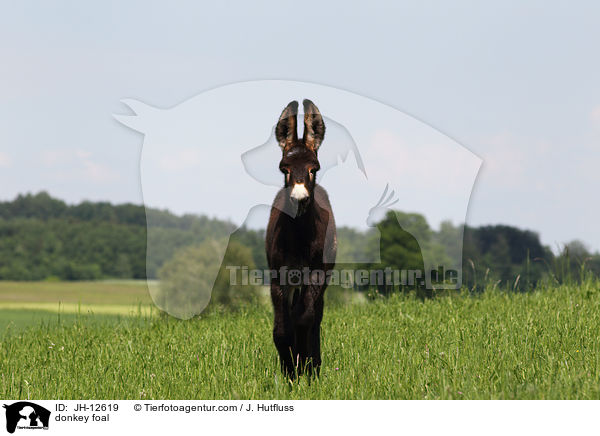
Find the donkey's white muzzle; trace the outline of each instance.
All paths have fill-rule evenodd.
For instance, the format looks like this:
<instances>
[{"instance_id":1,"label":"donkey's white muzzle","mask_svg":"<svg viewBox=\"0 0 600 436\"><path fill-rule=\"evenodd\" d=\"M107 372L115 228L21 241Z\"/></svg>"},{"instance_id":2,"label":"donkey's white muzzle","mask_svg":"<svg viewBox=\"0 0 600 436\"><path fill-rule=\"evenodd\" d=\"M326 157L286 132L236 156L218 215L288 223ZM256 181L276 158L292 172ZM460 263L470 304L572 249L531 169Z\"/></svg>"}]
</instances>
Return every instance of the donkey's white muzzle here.
<instances>
[{"instance_id":1,"label":"donkey's white muzzle","mask_svg":"<svg viewBox=\"0 0 600 436\"><path fill-rule=\"evenodd\" d=\"M299 201L303 200L309 197L309 193L304 184L302 183L298 183L296 184L295 184L292 190L290 195L292 199Z\"/></svg>"}]
</instances>

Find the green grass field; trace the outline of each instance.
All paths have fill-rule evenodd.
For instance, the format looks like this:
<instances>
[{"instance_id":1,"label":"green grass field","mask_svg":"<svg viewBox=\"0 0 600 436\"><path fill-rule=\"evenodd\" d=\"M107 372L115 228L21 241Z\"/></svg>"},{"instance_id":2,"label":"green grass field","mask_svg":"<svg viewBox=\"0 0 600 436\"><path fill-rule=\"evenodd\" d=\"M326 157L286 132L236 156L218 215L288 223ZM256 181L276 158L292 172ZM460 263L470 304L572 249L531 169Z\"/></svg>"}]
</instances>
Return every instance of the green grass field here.
<instances>
[{"instance_id":1,"label":"green grass field","mask_svg":"<svg viewBox=\"0 0 600 436\"><path fill-rule=\"evenodd\" d=\"M63 289L72 289L69 304L85 303L100 310L74 311L40 310L31 294L40 293L48 284L0 284L0 318L3 327L0 367L0 396L4 398L55 399L498 399L600 399L600 283L588 280L585 284L541 289L524 295L493 290L478 296L460 295L444 297L423 303L410 297L394 296L388 300L326 307L323 325L323 365L320 378L309 385L305 378L292 385L279 374L275 349L271 341L272 313L268 304L228 315L214 312L200 319L181 321L134 309L150 303L140 283L52 283L54 295L46 294L47 302L67 294ZM121 306L123 312L102 312L101 307ZM17 308L18 296L35 306ZM107 286L115 292L96 295ZM126 295L122 295L114 289L121 286Z\"/></svg>"}]
</instances>

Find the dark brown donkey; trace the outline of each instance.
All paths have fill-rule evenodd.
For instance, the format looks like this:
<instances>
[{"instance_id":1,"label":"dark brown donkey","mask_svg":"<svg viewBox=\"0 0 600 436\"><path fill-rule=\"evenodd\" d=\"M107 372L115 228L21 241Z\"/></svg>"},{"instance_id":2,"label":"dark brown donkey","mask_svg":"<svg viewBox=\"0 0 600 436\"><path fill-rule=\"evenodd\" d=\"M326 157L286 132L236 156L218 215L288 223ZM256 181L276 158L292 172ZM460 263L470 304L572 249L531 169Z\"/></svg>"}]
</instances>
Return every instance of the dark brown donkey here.
<instances>
[{"instance_id":1,"label":"dark brown donkey","mask_svg":"<svg viewBox=\"0 0 600 436\"><path fill-rule=\"evenodd\" d=\"M323 315L323 299L330 272L335 265L336 247L336 234L333 214L326 191L316 183L316 174L320 167L317 154L325 133L325 124L317 107L309 100L304 100L304 134L302 140L298 140L297 127L298 102L293 101L283 110L276 127L276 138L283 152L279 167L285 177L284 188L279 191L273 203L266 235L266 253L270 269L277 271L271 282L271 296L274 308L274 322L273 337L284 374L292 378L305 372L312 375L313 367L318 373L321 362L320 345L320 326Z\"/></svg>"}]
</instances>

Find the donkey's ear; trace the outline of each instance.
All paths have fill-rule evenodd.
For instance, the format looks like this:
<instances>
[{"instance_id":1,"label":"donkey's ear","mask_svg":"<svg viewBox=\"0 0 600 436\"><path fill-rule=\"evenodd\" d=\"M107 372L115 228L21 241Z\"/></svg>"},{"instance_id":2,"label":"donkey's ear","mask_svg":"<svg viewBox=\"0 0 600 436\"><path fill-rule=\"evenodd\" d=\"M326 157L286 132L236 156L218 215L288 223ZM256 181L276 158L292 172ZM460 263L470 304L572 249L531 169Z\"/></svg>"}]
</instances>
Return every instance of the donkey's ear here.
<instances>
[{"instance_id":1,"label":"donkey's ear","mask_svg":"<svg viewBox=\"0 0 600 436\"><path fill-rule=\"evenodd\" d=\"M297 131L297 125L298 103L297 101L291 101L283 111L280 117L275 130L276 138L280 146L284 152L294 145L298 138Z\"/></svg>"},{"instance_id":2,"label":"donkey's ear","mask_svg":"<svg viewBox=\"0 0 600 436\"><path fill-rule=\"evenodd\" d=\"M325 125L322 117L318 109L311 100L306 99L303 101L304 111L304 136L303 140L306 147L316 152L320 146L324 138L325 130Z\"/></svg>"}]
</instances>

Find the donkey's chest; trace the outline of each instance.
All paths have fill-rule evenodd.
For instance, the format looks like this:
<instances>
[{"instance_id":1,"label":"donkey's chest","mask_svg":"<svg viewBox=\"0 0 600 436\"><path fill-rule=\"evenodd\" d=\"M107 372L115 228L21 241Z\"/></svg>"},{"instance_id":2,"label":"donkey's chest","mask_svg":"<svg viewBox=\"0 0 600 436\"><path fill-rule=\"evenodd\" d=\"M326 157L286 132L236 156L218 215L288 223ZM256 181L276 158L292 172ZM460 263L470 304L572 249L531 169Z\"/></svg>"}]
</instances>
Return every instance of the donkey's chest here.
<instances>
[{"instance_id":1,"label":"donkey's chest","mask_svg":"<svg viewBox=\"0 0 600 436\"><path fill-rule=\"evenodd\" d=\"M291 227L284 229L279 233L278 244L282 249L282 253L289 264L294 264L297 266L310 266L323 257L324 238L317 232L306 229Z\"/></svg>"},{"instance_id":2,"label":"donkey's chest","mask_svg":"<svg viewBox=\"0 0 600 436\"><path fill-rule=\"evenodd\" d=\"M320 238L314 238L309 235L299 232L297 233L289 233L284 236L283 245L287 252L291 251L296 252L303 257L309 256L311 252L322 251L322 243Z\"/></svg>"}]
</instances>

